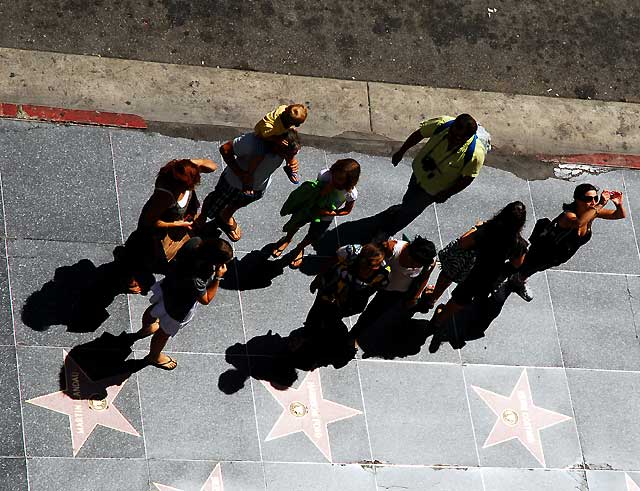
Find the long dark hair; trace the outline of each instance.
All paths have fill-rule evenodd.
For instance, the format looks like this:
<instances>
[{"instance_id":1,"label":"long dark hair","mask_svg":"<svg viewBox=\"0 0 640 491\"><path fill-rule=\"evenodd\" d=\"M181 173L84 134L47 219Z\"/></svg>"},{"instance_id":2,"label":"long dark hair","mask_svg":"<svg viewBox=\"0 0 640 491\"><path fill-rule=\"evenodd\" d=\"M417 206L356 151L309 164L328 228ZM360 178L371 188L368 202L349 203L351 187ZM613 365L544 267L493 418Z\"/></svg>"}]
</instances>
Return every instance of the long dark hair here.
<instances>
[{"instance_id":1,"label":"long dark hair","mask_svg":"<svg viewBox=\"0 0 640 491\"><path fill-rule=\"evenodd\" d=\"M492 242L491 246L497 248L494 252L498 250L504 251L506 255L510 255L513 251L520 248L524 241L521 235L523 229L526 221L526 206L520 201L514 201L507 205L489 220L482 225L485 229L488 235L492 237Z\"/></svg>"},{"instance_id":2,"label":"long dark hair","mask_svg":"<svg viewBox=\"0 0 640 491\"><path fill-rule=\"evenodd\" d=\"M596 191L598 194L598 188L590 183L584 183L577 186L574 190L573 195L573 199L572 203L563 203L562 208L564 212L569 211L575 213L577 204L576 205L576 201L579 200L585 196L587 192L592 191Z\"/></svg>"}]
</instances>

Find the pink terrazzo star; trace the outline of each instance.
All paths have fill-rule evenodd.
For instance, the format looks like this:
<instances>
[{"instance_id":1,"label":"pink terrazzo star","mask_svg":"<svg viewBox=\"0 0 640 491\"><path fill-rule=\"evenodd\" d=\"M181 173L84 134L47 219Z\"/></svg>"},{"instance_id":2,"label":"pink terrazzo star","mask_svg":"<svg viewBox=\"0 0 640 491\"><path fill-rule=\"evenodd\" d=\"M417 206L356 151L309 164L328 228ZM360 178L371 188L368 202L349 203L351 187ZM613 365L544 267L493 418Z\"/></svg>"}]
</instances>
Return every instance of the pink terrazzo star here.
<instances>
[{"instance_id":1,"label":"pink terrazzo star","mask_svg":"<svg viewBox=\"0 0 640 491\"><path fill-rule=\"evenodd\" d=\"M265 441L275 440L302 431L322 453L328 461L332 462L332 458L328 430L328 424L362 414L361 411L324 399L323 397L319 369L308 373L297 389L291 388L284 390L277 390L265 381L261 381L284 410L267 436Z\"/></svg>"},{"instance_id":2,"label":"pink terrazzo star","mask_svg":"<svg viewBox=\"0 0 640 491\"><path fill-rule=\"evenodd\" d=\"M627 474L625 474L625 476L627 491L640 491L640 486L633 481L631 477Z\"/></svg>"},{"instance_id":3,"label":"pink terrazzo star","mask_svg":"<svg viewBox=\"0 0 640 491\"><path fill-rule=\"evenodd\" d=\"M514 439L518 439L543 467L546 467L541 441L540 430L547 428L572 419L568 416L536 406L533 402L526 368L524 369L510 396L506 397L478 387L472 386L475 391L498 417L482 448L487 448Z\"/></svg>"},{"instance_id":4,"label":"pink terrazzo star","mask_svg":"<svg viewBox=\"0 0 640 491\"><path fill-rule=\"evenodd\" d=\"M72 440L73 456L75 457L97 425L103 426L139 437L139 434L114 405L113 402L121 390L124 384L106 387L107 397L100 400L91 398L91 394L95 394L105 390L103 384L98 384L88 377L79 365L63 349L63 357L65 372L66 387L64 391L60 391L31 399L26 402L67 415L69 419Z\"/></svg>"},{"instance_id":5,"label":"pink terrazzo star","mask_svg":"<svg viewBox=\"0 0 640 491\"><path fill-rule=\"evenodd\" d=\"M224 491L224 487L221 470L221 465L222 464L218 463L201 488L200 491ZM156 487L158 491L183 491L179 489L153 482L154 486Z\"/></svg>"}]
</instances>

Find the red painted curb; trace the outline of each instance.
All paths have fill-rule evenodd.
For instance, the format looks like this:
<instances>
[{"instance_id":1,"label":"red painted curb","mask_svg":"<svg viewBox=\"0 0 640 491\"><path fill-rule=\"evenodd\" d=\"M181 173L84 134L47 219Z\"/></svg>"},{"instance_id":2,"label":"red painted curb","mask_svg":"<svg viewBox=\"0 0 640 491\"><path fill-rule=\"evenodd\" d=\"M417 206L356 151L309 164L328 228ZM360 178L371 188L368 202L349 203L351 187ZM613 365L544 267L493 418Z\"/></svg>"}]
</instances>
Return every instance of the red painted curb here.
<instances>
[{"instance_id":1,"label":"red painted curb","mask_svg":"<svg viewBox=\"0 0 640 491\"><path fill-rule=\"evenodd\" d=\"M147 125L145 120L139 116L131 114L57 108L52 107L21 104L0 103L0 118L10 118L68 123L85 124L126 128L139 129L146 129Z\"/></svg>"},{"instance_id":2,"label":"red painted curb","mask_svg":"<svg viewBox=\"0 0 640 491\"><path fill-rule=\"evenodd\" d=\"M579 154L555 156L543 155L536 156L543 162L561 164L559 163L578 164L622 168L640 169L640 155L616 154L599 153L595 154Z\"/></svg>"}]
</instances>

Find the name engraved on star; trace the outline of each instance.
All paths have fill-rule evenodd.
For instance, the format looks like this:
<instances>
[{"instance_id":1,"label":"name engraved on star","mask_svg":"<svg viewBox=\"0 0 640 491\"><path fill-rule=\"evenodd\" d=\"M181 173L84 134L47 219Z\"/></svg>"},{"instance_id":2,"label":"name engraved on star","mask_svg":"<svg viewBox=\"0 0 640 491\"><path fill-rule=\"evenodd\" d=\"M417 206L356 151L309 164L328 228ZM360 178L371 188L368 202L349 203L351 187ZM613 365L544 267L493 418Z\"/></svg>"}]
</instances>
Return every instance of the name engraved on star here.
<instances>
[{"instance_id":1,"label":"name engraved on star","mask_svg":"<svg viewBox=\"0 0 640 491\"><path fill-rule=\"evenodd\" d=\"M531 443L536 442L536 439L533 430L531 419L528 408L528 401L527 393L522 390L517 391L517 396L520 403L520 408L522 413L522 417L523 425L526 435L527 441Z\"/></svg>"},{"instance_id":2,"label":"name engraved on star","mask_svg":"<svg viewBox=\"0 0 640 491\"><path fill-rule=\"evenodd\" d=\"M308 389L309 403L311 411L312 423L313 430L314 436L318 439L323 438L322 424L322 420L320 416L318 398L318 393L316 384L313 382L309 382L307 386Z\"/></svg>"},{"instance_id":3,"label":"name engraved on star","mask_svg":"<svg viewBox=\"0 0 640 491\"><path fill-rule=\"evenodd\" d=\"M73 419L76 433L80 434L84 434L84 423L82 406L80 402L74 402L73 410L74 414Z\"/></svg>"},{"instance_id":4,"label":"name engraved on star","mask_svg":"<svg viewBox=\"0 0 640 491\"><path fill-rule=\"evenodd\" d=\"M119 385L98 384L106 393L95 394L88 396L86 390L90 387L94 387L95 381L88 376L66 351L62 350L66 386L64 390L58 391L30 399L25 402L53 411L67 415L71 432L71 440L73 455L75 457L94 430L98 425L135 436L140 437L139 433L121 413L115 405L114 400L118 395L126 382L126 380Z\"/></svg>"},{"instance_id":5,"label":"name engraved on star","mask_svg":"<svg viewBox=\"0 0 640 491\"><path fill-rule=\"evenodd\" d=\"M71 375L71 384L72 394L74 398L79 399L81 397L79 376L80 378L79 372L75 371L73 371Z\"/></svg>"},{"instance_id":6,"label":"name engraved on star","mask_svg":"<svg viewBox=\"0 0 640 491\"><path fill-rule=\"evenodd\" d=\"M78 434L84 434L84 424L83 411L82 404L80 400L81 395L79 378L80 378L79 372L73 371L71 374L71 392L74 398L73 409L73 419L75 430Z\"/></svg>"}]
</instances>

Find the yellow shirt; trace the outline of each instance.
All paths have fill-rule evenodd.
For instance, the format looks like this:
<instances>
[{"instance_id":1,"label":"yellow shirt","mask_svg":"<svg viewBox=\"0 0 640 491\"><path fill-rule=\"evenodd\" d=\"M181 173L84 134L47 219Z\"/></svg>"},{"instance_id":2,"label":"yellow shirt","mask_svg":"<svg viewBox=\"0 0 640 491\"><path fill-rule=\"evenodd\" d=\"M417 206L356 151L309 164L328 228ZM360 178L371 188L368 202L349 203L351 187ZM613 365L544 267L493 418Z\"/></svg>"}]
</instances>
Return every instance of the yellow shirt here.
<instances>
[{"instance_id":1,"label":"yellow shirt","mask_svg":"<svg viewBox=\"0 0 640 491\"><path fill-rule=\"evenodd\" d=\"M452 151L448 149L447 130L434 135L436 129L440 124L453 120L451 116L442 116L437 118L430 119L422 122L420 126L420 131L423 136L429 138L428 142L421 149L413 161L413 172L417 181L426 192L433 196L449 188L461 176L477 177L484 161L485 153L483 145L476 141L473 157L465 166L465 154L474 137L468 140L458 149ZM423 161L431 162L433 166L425 168Z\"/></svg>"},{"instance_id":2,"label":"yellow shirt","mask_svg":"<svg viewBox=\"0 0 640 491\"><path fill-rule=\"evenodd\" d=\"M255 134L261 138L267 138L287 133L288 129L284 127L281 116L287 107L287 105L280 105L273 111L265 115L256 125L254 129Z\"/></svg>"}]
</instances>

